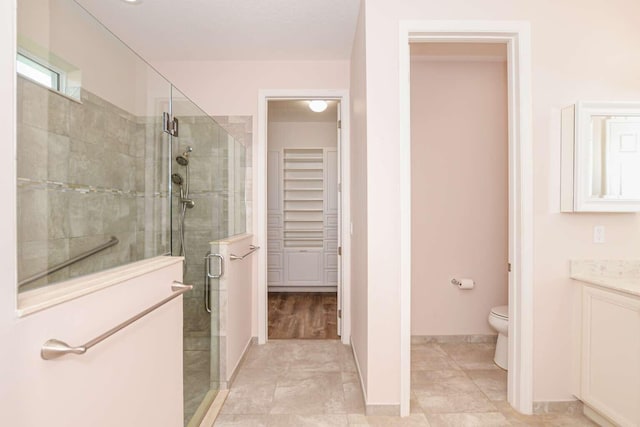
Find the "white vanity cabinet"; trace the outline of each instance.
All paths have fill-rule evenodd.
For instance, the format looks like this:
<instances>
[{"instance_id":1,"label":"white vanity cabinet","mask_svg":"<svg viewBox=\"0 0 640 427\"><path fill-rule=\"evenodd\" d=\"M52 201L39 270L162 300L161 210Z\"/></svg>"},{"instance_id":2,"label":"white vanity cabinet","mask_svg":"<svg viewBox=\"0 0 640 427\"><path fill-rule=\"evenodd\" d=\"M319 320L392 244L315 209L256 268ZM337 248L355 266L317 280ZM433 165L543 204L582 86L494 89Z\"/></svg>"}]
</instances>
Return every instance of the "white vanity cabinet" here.
<instances>
[{"instance_id":1,"label":"white vanity cabinet","mask_svg":"<svg viewBox=\"0 0 640 427\"><path fill-rule=\"evenodd\" d=\"M585 414L597 417L601 415L619 426L640 426L640 296L582 283L582 322L580 365L581 363L580 399L585 403ZM598 414L590 414L590 410L595 410Z\"/></svg>"}]
</instances>

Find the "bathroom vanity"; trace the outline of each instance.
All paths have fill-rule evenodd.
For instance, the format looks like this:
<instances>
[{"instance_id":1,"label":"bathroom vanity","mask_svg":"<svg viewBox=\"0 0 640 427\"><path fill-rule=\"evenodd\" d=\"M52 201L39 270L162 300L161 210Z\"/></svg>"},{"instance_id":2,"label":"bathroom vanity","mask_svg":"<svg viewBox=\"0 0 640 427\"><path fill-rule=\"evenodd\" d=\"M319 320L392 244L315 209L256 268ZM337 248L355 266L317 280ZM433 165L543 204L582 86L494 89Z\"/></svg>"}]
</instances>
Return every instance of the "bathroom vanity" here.
<instances>
[{"instance_id":1,"label":"bathroom vanity","mask_svg":"<svg viewBox=\"0 0 640 427\"><path fill-rule=\"evenodd\" d=\"M571 262L571 276L580 287L579 293L580 297L576 335L575 356L577 369L575 394L584 404L585 414L601 425L640 426L640 260L628 261L581 261Z\"/></svg>"}]
</instances>

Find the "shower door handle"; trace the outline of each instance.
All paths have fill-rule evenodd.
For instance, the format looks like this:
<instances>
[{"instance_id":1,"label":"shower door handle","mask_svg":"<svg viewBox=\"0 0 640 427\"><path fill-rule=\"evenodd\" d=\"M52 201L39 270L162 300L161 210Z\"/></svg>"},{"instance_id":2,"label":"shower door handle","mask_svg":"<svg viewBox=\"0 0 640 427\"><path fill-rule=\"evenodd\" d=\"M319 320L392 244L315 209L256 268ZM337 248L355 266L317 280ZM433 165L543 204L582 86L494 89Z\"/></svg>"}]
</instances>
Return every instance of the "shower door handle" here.
<instances>
[{"instance_id":1,"label":"shower door handle","mask_svg":"<svg viewBox=\"0 0 640 427\"><path fill-rule=\"evenodd\" d=\"M218 254L207 253L205 257L206 264L206 268L207 276L212 279L218 279L222 277L224 273L224 259L222 255ZM210 274L210 268L209 263L211 258L218 258L219 274L215 275Z\"/></svg>"},{"instance_id":2,"label":"shower door handle","mask_svg":"<svg viewBox=\"0 0 640 427\"><path fill-rule=\"evenodd\" d=\"M204 296L205 310L209 313L211 313L210 292L210 279L218 279L223 276L224 270L224 258L219 254L211 254L209 251L204 258L205 262L205 269ZM211 258L217 258L219 262L219 275L212 275L210 271L210 262Z\"/></svg>"}]
</instances>

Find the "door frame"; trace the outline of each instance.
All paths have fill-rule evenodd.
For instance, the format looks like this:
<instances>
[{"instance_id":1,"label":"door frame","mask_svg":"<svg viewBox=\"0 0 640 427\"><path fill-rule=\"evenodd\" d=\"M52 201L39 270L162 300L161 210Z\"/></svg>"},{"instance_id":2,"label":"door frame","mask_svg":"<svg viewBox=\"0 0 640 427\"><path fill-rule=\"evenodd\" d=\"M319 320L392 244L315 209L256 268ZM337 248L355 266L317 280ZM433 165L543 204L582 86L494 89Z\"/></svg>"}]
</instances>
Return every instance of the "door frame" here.
<instances>
[{"instance_id":1,"label":"door frame","mask_svg":"<svg viewBox=\"0 0 640 427\"><path fill-rule=\"evenodd\" d=\"M509 189L509 260L512 269L509 274L508 391L508 401L515 409L524 414L532 414L533 397L533 186L531 96L531 66L530 23L522 21L450 21L402 20L399 24L399 59L400 115L401 227L400 340L401 376L400 381L401 415L406 416L410 414L411 288L411 195L410 62L409 43L436 42L504 43L507 47L508 89Z\"/></svg>"},{"instance_id":2,"label":"door frame","mask_svg":"<svg viewBox=\"0 0 640 427\"><path fill-rule=\"evenodd\" d=\"M351 333L350 286L350 254L351 242L347 224L350 224L350 141L349 90L315 90L260 90L258 96L258 117L256 157L256 193L257 239L263 249L258 252L257 287L257 302L256 306L258 343L265 344L268 338L268 314L267 255L268 251L267 242L267 102L273 100L304 100L313 99L336 100L340 101L341 139L340 156L341 174L340 178L341 190L339 194L342 209L340 216L342 226L340 231L342 243L342 254L339 258L342 274L342 323L341 340L343 344L349 344Z\"/></svg>"}]
</instances>

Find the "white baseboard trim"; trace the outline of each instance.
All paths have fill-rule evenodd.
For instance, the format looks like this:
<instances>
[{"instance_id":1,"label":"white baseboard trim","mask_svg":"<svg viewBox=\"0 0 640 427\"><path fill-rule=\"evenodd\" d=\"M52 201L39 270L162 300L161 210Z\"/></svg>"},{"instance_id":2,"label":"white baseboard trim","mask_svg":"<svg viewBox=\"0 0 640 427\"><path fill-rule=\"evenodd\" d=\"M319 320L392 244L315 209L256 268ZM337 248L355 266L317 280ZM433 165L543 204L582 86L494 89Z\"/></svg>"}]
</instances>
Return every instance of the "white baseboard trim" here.
<instances>
[{"instance_id":1,"label":"white baseboard trim","mask_svg":"<svg viewBox=\"0 0 640 427\"><path fill-rule=\"evenodd\" d=\"M586 405L583 405L583 414L588 418L593 421L597 424L602 427L617 427L617 425L593 409Z\"/></svg>"},{"instance_id":2,"label":"white baseboard trim","mask_svg":"<svg viewBox=\"0 0 640 427\"><path fill-rule=\"evenodd\" d=\"M495 343L497 339L497 334L477 334L473 335L411 335L411 344L445 343Z\"/></svg>"},{"instance_id":3,"label":"white baseboard trim","mask_svg":"<svg viewBox=\"0 0 640 427\"><path fill-rule=\"evenodd\" d=\"M537 415L544 414L560 414L575 415L583 412L583 403L579 400L569 400L567 401L539 401L533 402L533 413Z\"/></svg>"},{"instance_id":4,"label":"white baseboard trim","mask_svg":"<svg viewBox=\"0 0 640 427\"><path fill-rule=\"evenodd\" d=\"M257 337L250 337L244 348L241 356L232 371L230 375L228 375L226 380L220 382L220 390L228 390L231 386L237 375L240 367L244 361L247 355L248 351L252 344L257 343Z\"/></svg>"}]
</instances>

